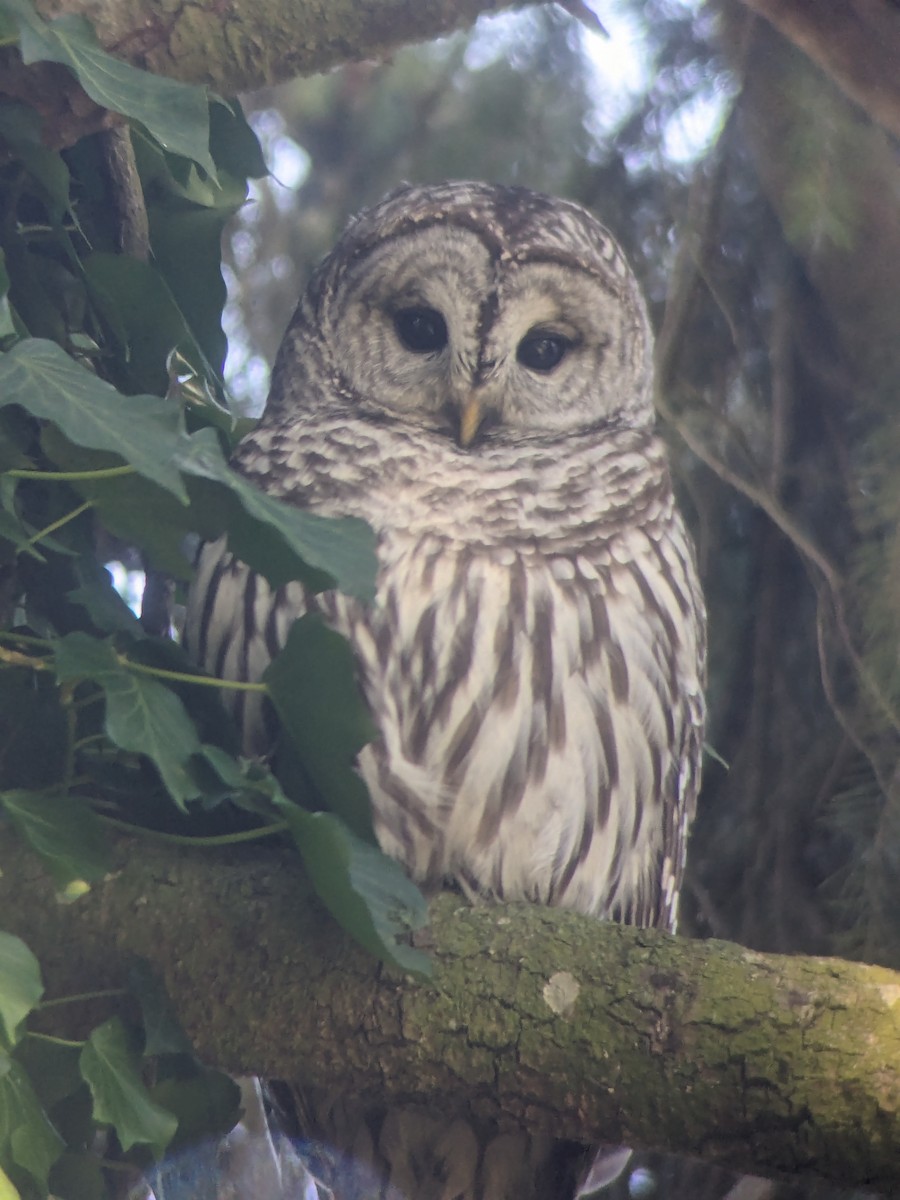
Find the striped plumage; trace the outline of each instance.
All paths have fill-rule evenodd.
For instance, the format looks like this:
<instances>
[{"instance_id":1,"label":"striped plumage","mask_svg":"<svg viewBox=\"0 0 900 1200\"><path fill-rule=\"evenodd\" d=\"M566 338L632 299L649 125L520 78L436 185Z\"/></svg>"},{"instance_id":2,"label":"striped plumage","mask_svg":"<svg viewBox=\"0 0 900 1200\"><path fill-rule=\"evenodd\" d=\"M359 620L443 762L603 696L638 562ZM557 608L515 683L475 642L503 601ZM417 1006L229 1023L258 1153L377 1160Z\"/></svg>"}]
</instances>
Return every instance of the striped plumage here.
<instances>
[{"instance_id":1,"label":"striped plumage","mask_svg":"<svg viewBox=\"0 0 900 1200\"><path fill-rule=\"evenodd\" d=\"M283 642L292 619L314 607L350 639L380 736L358 758L372 798L378 840L422 882L455 881L469 893L563 905L617 921L672 929L699 777L703 719L704 615L690 542L674 503L665 456L653 428L651 335L638 285L611 235L579 206L524 191L476 183L401 189L355 220L315 274L284 338L264 419L238 450L236 467L266 491L322 514L363 516L378 532L380 569L375 602L369 606L332 592L309 598L298 583L273 591L216 543L203 549L189 607L185 640L198 661L221 677L256 679ZM237 701L247 750L264 753L268 738L259 702L244 695Z\"/></svg>"}]
</instances>

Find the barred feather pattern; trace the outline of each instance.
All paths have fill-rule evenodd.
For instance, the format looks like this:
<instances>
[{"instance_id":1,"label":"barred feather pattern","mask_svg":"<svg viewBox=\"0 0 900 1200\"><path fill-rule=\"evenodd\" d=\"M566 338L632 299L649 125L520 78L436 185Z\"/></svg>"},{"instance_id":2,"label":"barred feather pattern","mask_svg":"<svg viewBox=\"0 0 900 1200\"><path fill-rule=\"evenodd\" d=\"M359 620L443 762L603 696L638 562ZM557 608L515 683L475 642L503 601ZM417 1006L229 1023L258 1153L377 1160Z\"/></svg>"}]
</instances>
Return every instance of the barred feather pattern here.
<instances>
[{"instance_id":1,"label":"barred feather pattern","mask_svg":"<svg viewBox=\"0 0 900 1200\"><path fill-rule=\"evenodd\" d=\"M339 505L344 514L365 517L378 528L380 569L376 599L370 607L333 592L309 598L298 583L273 590L216 542L203 549L194 588L210 602L193 606L187 639L199 661L224 678L257 679L283 644L292 621L308 608L321 611L355 648L362 686L382 736L360 755L359 766L371 793L379 842L422 883L455 880L473 894L561 905L626 923L673 928L687 833L696 794L703 707L699 670L702 630L691 548L674 505L661 445L647 432L593 430L560 446L548 442L501 448L475 458L421 432L340 419L291 430L264 429L252 438L249 463L265 463L266 489L291 501L316 495L316 460L324 444L353 469L355 486ZM265 751L267 734L257 700L244 693L237 700L248 752Z\"/></svg>"},{"instance_id":2,"label":"barred feather pattern","mask_svg":"<svg viewBox=\"0 0 900 1200\"><path fill-rule=\"evenodd\" d=\"M194 659L220 677L255 681L283 645L293 620L315 610L349 639L379 736L359 755L358 768L369 787L378 842L424 885L454 883L472 896L563 905L604 919L674 930L688 831L698 790L704 715L705 614L690 541L675 505L664 450L653 429L651 335L639 287L612 236L576 204L478 183L401 189L355 220L311 281L282 343L265 418L239 449L235 466L268 493L323 515L363 517L377 532L379 570L375 600L368 605L333 591L311 596L298 582L273 589L216 541L201 549L184 634ZM506 1135L478 1133L464 1183L448 1184L463 1168L447 1123L439 1123L421 1148L387 1170L385 1188L408 1177L413 1159L432 1162L431 1178L380 1194L476 1200L556 1195L542 1173L553 1154L529 1166L530 1192L521 1178L525 1154L516 1150L505 1184L485 1166ZM265 754L271 746L266 714L257 694L241 693L233 702L248 754ZM410 349L398 314L425 314L433 345ZM366 1135L387 1165L391 1114ZM533 340L563 353L559 365L531 367ZM406 1115L422 1131L423 1114Z\"/></svg>"}]
</instances>

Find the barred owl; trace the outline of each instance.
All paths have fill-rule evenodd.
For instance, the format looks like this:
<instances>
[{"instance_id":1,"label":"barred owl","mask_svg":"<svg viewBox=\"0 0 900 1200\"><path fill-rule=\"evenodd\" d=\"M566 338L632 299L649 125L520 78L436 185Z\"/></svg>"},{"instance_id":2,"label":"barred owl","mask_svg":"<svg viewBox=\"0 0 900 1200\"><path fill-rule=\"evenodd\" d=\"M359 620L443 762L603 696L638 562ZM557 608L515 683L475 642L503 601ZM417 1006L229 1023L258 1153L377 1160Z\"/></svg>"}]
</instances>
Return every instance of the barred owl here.
<instances>
[{"instance_id":1,"label":"barred owl","mask_svg":"<svg viewBox=\"0 0 900 1200\"><path fill-rule=\"evenodd\" d=\"M359 756L381 846L423 884L455 883L470 895L566 906L602 918L672 930L698 784L703 723L704 613L689 536L676 509L664 451L653 429L651 331L638 285L614 237L580 206L523 189L472 183L401 188L353 220L311 280L282 342L265 417L236 453L236 468L267 492L321 514L361 516L377 531L379 563L376 598L370 606L332 591L311 597L298 582L273 590L215 542L201 552L187 618L186 641L195 658L213 673L236 679L258 679L300 613L314 609L349 638L379 736ZM247 752L266 751L265 715L251 693L236 701Z\"/></svg>"}]
</instances>

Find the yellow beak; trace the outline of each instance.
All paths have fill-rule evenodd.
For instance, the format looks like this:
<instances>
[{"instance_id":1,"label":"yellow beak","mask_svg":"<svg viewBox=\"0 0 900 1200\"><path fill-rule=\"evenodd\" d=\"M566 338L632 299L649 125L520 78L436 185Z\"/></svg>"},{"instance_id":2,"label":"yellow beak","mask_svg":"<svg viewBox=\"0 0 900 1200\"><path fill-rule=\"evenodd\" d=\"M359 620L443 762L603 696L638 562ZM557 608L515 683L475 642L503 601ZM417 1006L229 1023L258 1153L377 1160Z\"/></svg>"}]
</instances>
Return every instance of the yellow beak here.
<instances>
[{"instance_id":1,"label":"yellow beak","mask_svg":"<svg viewBox=\"0 0 900 1200\"><path fill-rule=\"evenodd\" d=\"M459 435L459 442L462 448L468 448L472 443L484 416L482 405L480 399L471 393L463 403L460 416Z\"/></svg>"}]
</instances>

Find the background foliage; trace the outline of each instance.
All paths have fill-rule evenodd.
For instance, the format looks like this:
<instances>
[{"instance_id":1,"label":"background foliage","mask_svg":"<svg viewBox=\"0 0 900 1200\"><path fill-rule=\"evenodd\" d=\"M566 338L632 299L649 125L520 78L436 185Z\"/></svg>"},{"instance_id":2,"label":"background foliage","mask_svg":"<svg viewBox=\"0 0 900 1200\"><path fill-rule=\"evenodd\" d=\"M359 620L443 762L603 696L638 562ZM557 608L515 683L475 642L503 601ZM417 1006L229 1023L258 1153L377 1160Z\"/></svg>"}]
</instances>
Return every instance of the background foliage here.
<instances>
[{"instance_id":1,"label":"background foliage","mask_svg":"<svg viewBox=\"0 0 900 1200\"><path fill-rule=\"evenodd\" d=\"M900 511L895 410L900 372L899 175L893 142L806 60L736 3L619 2L613 39L635 34L643 65L627 90L598 81L595 44L573 19L553 7L487 24L470 33L281 87L247 101L266 159L237 105L114 63L74 17L44 24L24 0L0 0L4 54L78 80L94 103L130 119L69 144L20 99L0 101L0 829L37 853L70 898L106 872L105 830L124 826L219 844L268 834L292 837L333 913L367 946L413 970L428 967L400 936L424 916L416 891L373 848L349 763L367 733L345 645L312 622L301 626L265 684L307 767L288 795L264 766L240 761L227 712L148 610L142 625L118 596L103 563L147 570L157 590L176 580L175 614L189 570L190 538L228 535L236 552L276 583L294 577L367 595L374 575L371 534L357 522L321 522L259 496L227 470L227 453L263 400L267 368L306 276L351 213L405 178L484 177L564 194L593 207L626 246L649 296L659 340L659 403L685 509L695 532L711 615L711 747L689 866L681 929L772 950L837 953L900 965L900 815L895 768L900 712L897 612ZM0 1194L102 1196L108 1185L90 1148L100 1127L109 1155L140 1165L174 1138L227 1127L235 1100L225 1079L199 1068L153 982L137 971L125 1018L103 1012L78 1044L59 1046L39 1038L39 969L20 942L5 936L0 952ZM329 712L286 685L312 656L355 714L340 734L308 735L312 719L329 724ZM225 386L219 236L229 220L225 271L232 284L230 384ZM145 225L117 183L123 154L146 200Z\"/></svg>"}]
</instances>

